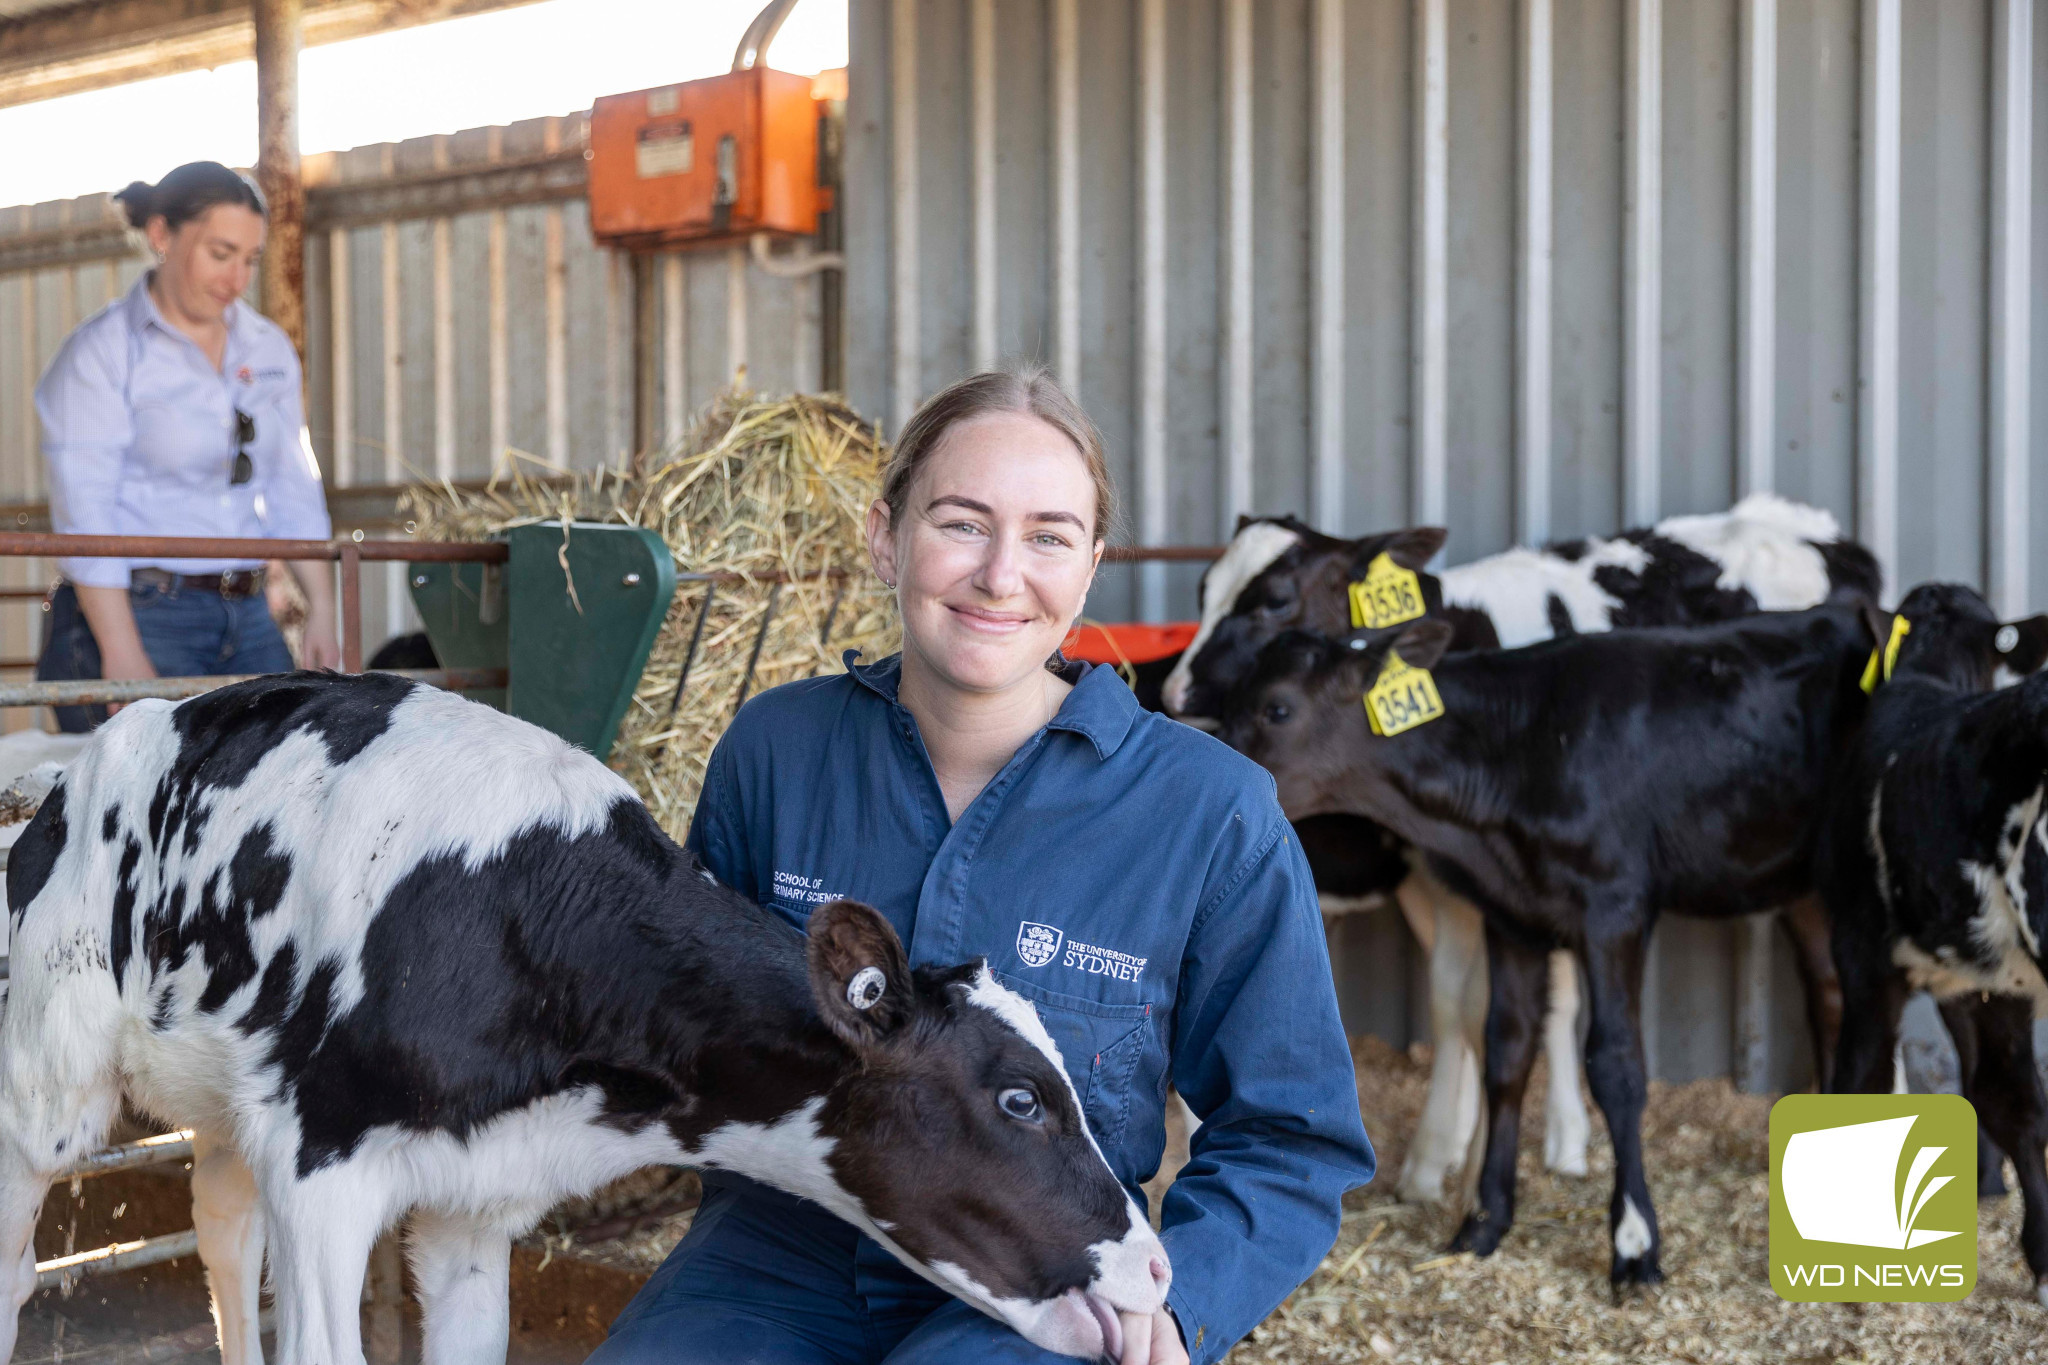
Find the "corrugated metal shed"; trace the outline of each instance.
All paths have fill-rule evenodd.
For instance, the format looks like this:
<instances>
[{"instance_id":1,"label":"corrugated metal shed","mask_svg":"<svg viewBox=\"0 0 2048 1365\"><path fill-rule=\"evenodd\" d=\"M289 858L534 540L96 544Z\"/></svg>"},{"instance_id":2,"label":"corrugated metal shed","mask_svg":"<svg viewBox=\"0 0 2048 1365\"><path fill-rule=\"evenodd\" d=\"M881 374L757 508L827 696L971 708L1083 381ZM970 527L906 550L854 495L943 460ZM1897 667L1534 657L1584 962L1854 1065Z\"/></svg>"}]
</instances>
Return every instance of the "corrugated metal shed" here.
<instances>
[{"instance_id":1,"label":"corrugated metal shed","mask_svg":"<svg viewBox=\"0 0 2048 1365\"><path fill-rule=\"evenodd\" d=\"M1881 555L1896 586L1936 577L1979 583L2011 611L2048 600L2048 555L2030 551L2048 515L2048 436L2029 396L2048 354L2030 341L2048 279L2032 262L2042 233L2038 76L2048 55L2026 0L869 0L853 0L847 173L849 388L855 404L899 422L924 394L997 359L1043 359L1071 381L1107 436L1140 543L1205 542L1229 534L1239 513L1297 512L1341 534L1422 521L1448 525L1451 563L1545 538L1609 532L1769 488L1825 507ZM1737 972L1743 927L1675 921L1664 927L1650 995L1656 1066L1675 1078L1730 1069ZM1401 930L1366 917L1336 936L1349 1011L1401 1040L1420 1000ZM1198 569L1153 567L1113 574L1090 601L1103 618L1191 615ZM1803 1069L1796 993L1778 960L1768 1074L1782 1084Z\"/></svg>"},{"instance_id":2,"label":"corrugated metal shed","mask_svg":"<svg viewBox=\"0 0 2048 1365\"><path fill-rule=\"evenodd\" d=\"M420 476L480 480L516 458L532 469L587 469L622 460L641 444L634 393L643 384L647 434L656 445L678 437L691 412L745 367L750 384L773 391L819 388L822 357L818 277L781 278L760 269L740 247L633 257L596 246L589 235L580 159L586 120L582 114L374 146L309 160L313 220L306 247L308 420L316 451L333 486L387 485ZM45 489L32 390L68 331L129 286L147 264L137 238L109 230L105 195L0 211L0 503L38 503ZM365 575L365 644L414 627L399 565ZM0 658L34 655L41 616L36 603L0 603ZM31 234L57 232L59 264L6 271L7 249ZM53 568L40 562L0 559L0 586L41 585Z\"/></svg>"}]
</instances>

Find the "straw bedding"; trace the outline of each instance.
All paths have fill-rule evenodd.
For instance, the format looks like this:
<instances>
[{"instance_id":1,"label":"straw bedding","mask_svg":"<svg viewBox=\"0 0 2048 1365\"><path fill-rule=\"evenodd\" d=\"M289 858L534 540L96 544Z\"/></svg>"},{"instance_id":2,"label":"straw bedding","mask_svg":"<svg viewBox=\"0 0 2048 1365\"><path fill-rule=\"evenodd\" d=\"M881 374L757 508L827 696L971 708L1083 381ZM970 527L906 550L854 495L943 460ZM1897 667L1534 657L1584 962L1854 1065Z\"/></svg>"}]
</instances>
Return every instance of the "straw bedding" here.
<instances>
[{"instance_id":1,"label":"straw bedding","mask_svg":"<svg viewBox=\"0 0 2048 1365\"><path fill-rule=\"evenodd\" d=\"M657 533L672 550L679 571L737 575L736 582L680 583L609 760L640 791L662 826L680 838L690 817L711 749L732 718L764 615L774 610L749 686L753 691L840 668L842 651L859 648L871 661L896 649L894 602L867 567L863 527L888 453L877 429L835 398L729 392L707 406L679 445L619 470L600 470L564 479L520 456L508 473L480 492L424 483L408 488L402 503L423 539L478 540L522 524L562 518L642 526ZM716 594L680 702L670 709L706 591Z\"/></svg>"},{"instance_id":2,"label":"straw bedding","mask_svg":"<svg viewBox=\"0 0 2048 1365\"><path fill-rule=\"evenodd\" d=\"M1229 1357L1234 1365L1252 1362L1605 1362L1798 1362L1803 1365L1906 1361L2026 1362L2048 1359L2048 1313L2036 1306L2017 1242L2021 1216L2018 1194L1980 1204L1980 1274L1972 1296L1959 1304L1793 1305L1776 1298L1766 1274L1769 1097L1739 1094L1723 1079L1674 1086L1653 1081L1644 1128L1651 1184L1665 1241L1666 1286L1615 1306L1608 1288L1606 1214L1613 1164L1597 1109L1589 1178L1568 1180L1541 1169L1541 1103L1523 1122L1516 1225L1495 1255L1483 1261L1441 1255L1456 1225L1450 1214L1398 1204L1390 1194L1428 1084L1428 1048L1402 1054L1370 1038L1355 1044L1361 1105L1387 1177L1348 1199L1342 1235L1316 1275ZM1528 1093L1542 1095L1541 1061Z\"/></svg>"},{"instance_id":3,"label":"straw bedding","mask_svg":"<svg viewBox=\"0 0 2048 1365\"><path fill-rule=\"evenodd\" d=\"M1970 1298L1956 1305L1794 1305L1778 1300L1767 1282L1767 1117L1772 1097L1739 1094L1723 1079L1674 1086L1654 1081L1644 1126L1653 1188L1665 1241L1666 1286L1615 1305L1607 1283L1606 1207L1613 1166L1598 1117L1588 1178L1568 1180L1542 1170L1540 1113L1523 1125L1517 1224L1495 1256L1483 1261L1442 1255L1456 1224L1448 1213L1397 1203L1390 1192L1428 1087L1429 1049L1421 1044L1405 1054L1369 1037L1354 1043L1361 1106L1386 1176L1348 1199L1340 1240L1314 1276L1227 1358L1234 1365L1410 1362L1452 1365L1528 1365L1548 1361L1829 1365L1916 1361L1993 1362L2003 1365L2048 1361L2048 1311L2036 1306L2018 1246L2021 1211L2017 1194L1980 1204L1980 1281ZM690 1226L687 1212L649 1221L622 1238L593 1247L575 1244L568 1219L535 1236L556 1250L648 1274ZM1529 1094L1544 1093L1541 1060Z\"/></svg>"}]
</instances>

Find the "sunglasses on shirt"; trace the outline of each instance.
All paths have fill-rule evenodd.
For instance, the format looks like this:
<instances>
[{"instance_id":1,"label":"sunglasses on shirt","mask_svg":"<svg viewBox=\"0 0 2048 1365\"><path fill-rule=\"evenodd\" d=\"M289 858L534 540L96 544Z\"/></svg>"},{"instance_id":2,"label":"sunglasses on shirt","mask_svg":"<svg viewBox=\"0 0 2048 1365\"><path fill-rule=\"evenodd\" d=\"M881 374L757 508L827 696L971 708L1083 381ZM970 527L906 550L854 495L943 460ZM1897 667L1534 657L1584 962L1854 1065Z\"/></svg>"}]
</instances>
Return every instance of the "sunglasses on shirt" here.
<instances>
[{"instance_id":1,"label":"sunglasses on shirt","mask_svg":"<svg viewBox=\"0 0 2048 1365\"><path fill-rule=\"evenodd\" d=\"M237 449L230 481L230 486L240 486L249 483L253 477L253 462L248 449L256 437L256 428L254 418L238 409L235 413L237 433Z\"/></svg>"}]
</instances>

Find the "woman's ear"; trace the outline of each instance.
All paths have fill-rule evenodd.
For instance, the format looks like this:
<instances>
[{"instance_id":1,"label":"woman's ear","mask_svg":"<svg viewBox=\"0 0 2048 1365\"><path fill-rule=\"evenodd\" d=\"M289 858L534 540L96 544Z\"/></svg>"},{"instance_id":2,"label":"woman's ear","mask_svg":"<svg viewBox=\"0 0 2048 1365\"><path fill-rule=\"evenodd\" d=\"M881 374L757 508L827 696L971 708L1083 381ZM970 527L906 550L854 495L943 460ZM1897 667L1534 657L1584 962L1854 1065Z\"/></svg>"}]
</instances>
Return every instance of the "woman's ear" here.
<instances>
[{"instance_id":1,"label":"woman's ear","mask_svg":"<svg viewBox=\"0 0 2048 1365\"><path fill-rule=\"evenodd\" d=\"M866 536L872 564L885 586L894 589L899 578L890 508L884 500L878 498L871 503L866 520Z\"/></svg>"},{"instance_id":2,"label":"woman's ear","mask_svg":"<svg viewBox=\"0 0 2048 1365\"><path fill-rule=\"evenodd\" d=\"M144 234L153 252L160 261L166 258L174 235L163 215L157 214L147 219L144 228Z\"/></svg>"}]
</instances>

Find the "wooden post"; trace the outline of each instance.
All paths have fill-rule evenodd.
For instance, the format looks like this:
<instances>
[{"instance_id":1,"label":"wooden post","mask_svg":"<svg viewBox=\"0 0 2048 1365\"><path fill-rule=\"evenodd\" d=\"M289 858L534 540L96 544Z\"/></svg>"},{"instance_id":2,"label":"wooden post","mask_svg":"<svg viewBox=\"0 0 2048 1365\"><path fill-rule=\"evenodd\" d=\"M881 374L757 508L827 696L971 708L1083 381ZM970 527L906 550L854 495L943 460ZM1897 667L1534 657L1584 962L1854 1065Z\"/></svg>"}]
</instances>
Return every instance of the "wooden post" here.
<instances>
[{"instance_id":1,"label":"wooden post","mask_svg":"<svg viewBox=\"0 0 2048 1365\"><path fill-rule=\"evenodd\" d=\"M302 41L302 0L252 0L258 84L259 153L255 175L269 205L268 231L261 267L261 295L264 312L284 330L295 350L304 355L304 191L301 175L298 118L298 64Z\"/></svg>"}]
</instances>

